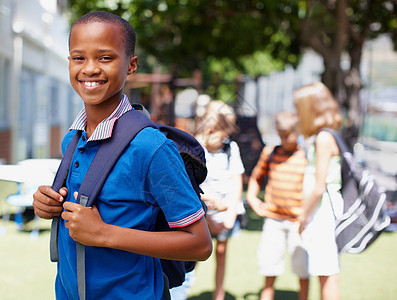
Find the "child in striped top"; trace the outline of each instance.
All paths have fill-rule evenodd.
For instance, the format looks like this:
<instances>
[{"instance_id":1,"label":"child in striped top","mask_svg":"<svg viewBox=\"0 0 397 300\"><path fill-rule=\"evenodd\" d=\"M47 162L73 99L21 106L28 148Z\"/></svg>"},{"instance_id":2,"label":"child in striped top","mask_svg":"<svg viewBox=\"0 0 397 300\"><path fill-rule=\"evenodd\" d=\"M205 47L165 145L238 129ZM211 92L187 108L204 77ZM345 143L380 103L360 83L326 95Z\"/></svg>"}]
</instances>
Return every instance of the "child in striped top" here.
<instances>
[{"instance_id":1,"label":"child in striped top","mask_svg":"<svg viewBox=\"0 0 397 300\"><path fill-rule=\"evenodd\" d=\"M281 145L274 147L265 146L249 180L247 194L247 201L255 213L264 218L263 230L258 252L258 261L260 273L265 277L265 283L261 295L261 300L274 299L274 284L276 277L284 273L284 261L287 245L292 257L292 269L298 276L300 280L299 300L307 299L309 282L307 268L307 254L301 244L301 240L298 230L298 217L303 205L303 179L307 162L304 151L298 145L298 135L297 131L298 117L292 112L281 112L275 116L275 125L281 141ZM258 198L258 194L265 183L265 192L264 201Z\"/></svg>"}]
</instances>

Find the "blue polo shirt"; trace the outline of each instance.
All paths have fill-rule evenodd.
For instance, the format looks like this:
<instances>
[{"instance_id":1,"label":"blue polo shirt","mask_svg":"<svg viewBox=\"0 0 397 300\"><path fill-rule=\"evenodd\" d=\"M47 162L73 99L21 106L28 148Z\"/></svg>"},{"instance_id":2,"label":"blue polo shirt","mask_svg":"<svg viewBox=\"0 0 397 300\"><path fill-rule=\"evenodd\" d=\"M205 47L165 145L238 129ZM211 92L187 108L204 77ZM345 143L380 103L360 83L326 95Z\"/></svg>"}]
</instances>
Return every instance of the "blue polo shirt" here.
<instances>
[{"instance_id":1,"label":"blue polo shirt","mask_svg":"<svg viewBox=\"0 0 397 300\"><path fill-rule=\"evenodd\" d=\"M183 162L174 143L157 130L152 128L144 128L134 139L114 167L104 185L100 194L94 203L97 207L104 222L118 226L148 231L153 231L156 217L160 209L164 212L167 220L171 227L181 227L193 223L202 217L204 213L185 171ZM86 247L86 299L161 299L163 290L163 276L159 259L119 250L96 247ZM63 220L61 220L59 234L59 248L60 260L58 264L58 272L56 280L56 293L57 299L78 299L76 260L76 242L71 238ZM100 139L87 141L87 135L84 131L77 145L72 161L67 182L67 187L69 191L66 201L75 201L73 193L78 190L85 175L101 143ZM64 153L75 132L73 130L66 134L62 144Z\"/></svg>"}]
</instances>

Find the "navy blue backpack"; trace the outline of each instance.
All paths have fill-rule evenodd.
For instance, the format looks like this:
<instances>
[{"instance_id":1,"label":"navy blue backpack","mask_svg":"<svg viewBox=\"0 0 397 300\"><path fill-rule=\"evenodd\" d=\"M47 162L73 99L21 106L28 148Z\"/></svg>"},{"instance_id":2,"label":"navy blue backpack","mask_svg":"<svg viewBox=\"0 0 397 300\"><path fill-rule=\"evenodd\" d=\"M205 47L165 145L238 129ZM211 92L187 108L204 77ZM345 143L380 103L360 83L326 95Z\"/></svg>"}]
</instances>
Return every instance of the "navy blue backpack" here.
<instances>
[{"instance_id":1,"label":"navy blue backpack","mask_svg":"<svg viewBox=\"0 0 397 300\"><path fill-rule=\"evenodd\" d=\"M203 148L193 136L181 130L168 126L154 123L141 111L145 109L140 105L133 105L134 109L126 113L118 119L114 126L113 132L111 138L103 141L92 162L82 183L78 193L77 202L84 206L91 206L99 194L111 170L121 155L136 135L141 130L146 127L158 128L166 137L174 141L184 162L186 171L193 187L206 212L206 207L200 196L201 191L199 186L205 179L207 175L207 170L205 162L205 156ZM165 282L169 288L179 286L185 281L185 273L192 271L195 266L195 261L178 261L161 259L161 263L165 277ZM65 186L72 158L79 139L81 135L81 131L77 131L69 145L62 160L54 180L52 188L56 191ZM80 300L85 299L85 276L84 245L77 243L77 271ZM59 261L58 244L58 239L59 217L53 219L51 228L50 251L51 261L55 262ZM155 231L168 231L172 230L169 226L161 210L156 218Z\"/></svg>"}]
</instances>

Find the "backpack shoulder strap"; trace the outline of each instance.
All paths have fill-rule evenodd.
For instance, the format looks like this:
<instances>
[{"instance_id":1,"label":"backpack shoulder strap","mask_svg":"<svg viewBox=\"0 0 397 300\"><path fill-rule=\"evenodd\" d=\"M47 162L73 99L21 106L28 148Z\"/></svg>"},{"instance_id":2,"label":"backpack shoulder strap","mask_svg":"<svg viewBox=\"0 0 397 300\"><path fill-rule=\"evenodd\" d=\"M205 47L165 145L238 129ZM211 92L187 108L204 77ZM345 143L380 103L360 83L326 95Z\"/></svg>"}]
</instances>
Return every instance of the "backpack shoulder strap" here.
<instances>
[{"instance_id":1,"label":"backpack shoulder strap","mask_svg":"<svg viewBox=\"0 0 397 300\"><path fill-rule=\"evenodd\" d=\"M273 159L274 154L277 152L277 148L278 150L281 146L280 145L276 145L273 149L271 153L269 154L268 161L268 167L269 165L269 164Z\"/></svg>"},{"instance_id":2,"label":"backpack shoulder strap","mask_svg":"<svg viewBox=\"0 0 397 300\"><path fill-rule=\"evenodd\" d=\"M282 146L279 145L275 145L273 149L269 154L268 159L266 170L266 175L263 182L263 186L265 187L267 185L269 176L270 163L272 162L273 158L274 155L277 150L278 149Z\"/></svg>"},{"instance_id":3,"label":"backpack shoulder strap","mask_svg":"<svg viewBox=\"0 0 397 300\"><path fill-rule=\"evenodd\" d=\"M76 147L81 136L81 131L77 131L73 137L62 159L59 167L56 174L52 185L52 189L58 192L62 187L66 186L66 181L70 167L70 165ZM50 239L50 260L53 262L59 262L58 241L58 233L60 217L58 216L53 218L51 226Z\"/></svg>"},{"instance_id":4,"label":"backpack shoulder strap","mask_svg":"<svg viewBox=\"0 0 397 300\"><path fill-rule=\"evenodd\" d=\"M325 131L326 131L332 134L336 142L339 149L341 158L342 187L342 189L344 184L351 176L358 182L359 182L359 178L356 169L355 171L354 160L353 155L342 136L338 131L331 129L327 128L323 128L318 132Z\"/></svg>"},{"instance_id":5,"label":"backpack shoulder strap","mask_svg":"<svg viewBox=\"0 0 397 300\"><path fill-rule=\"evenodd\" d=\"M102 142L87 172L79 190L78 201L81 205L87 206L91 206L93 202L100 192L111 170L130 143L141 130L146 127L152 127L157 128L156 124L154 123L142 113L137 110L131 110L118 119L114 126L111 138L103 141Z\"/></svg>"},{"instance_id":6,"label":"backpack shoulder strap","mask_svg":"<svg viewBox=\"0 0 397 300\"><path fill-rule=\"evenodd\" d=\"M103 141L84 179L79 191L78 202L85 206L90 206L98 195L106 179L112 168L128 145L140 130L147 126L156 127L154 123L139 110L131 110L118 119L114 126L112 136L110 139ZM77 131L67 149L56 174L52 188L57 191L65 185L73 155L79 139L81 135L81 131ZM58 242L59 217L54 217L51 226L50 249L50 258L53 263L59 261Z\"/></svg>"},{"instance_id":7,"label":"backpack shoulder strap","mask_svg":"<svg viewBox=\"0 0 397 300\"><path fill-rule=\"evenodd\" d=\"M82 133L81 131L76 131L76 132L68 146L64 155L62 159L59 167L56 174L53 182L52 187L54 190L59 191L59 189L65 186L71 161L75 150Z\"/></svg>"},{"instance_id":8,"label":"backpack shoulder strap","mask_svg":"<svg viewBox=\"0 0 397 300\"><path fill-rule=\"evenodd\" d=\"M347 145L342 136L338 131L328 128L322 128L324 129L320 129L319 132L324 131L331 133L334 138L341 153L341 155L343 158L345 153L350 153L349 147Z\"/></svg>"},{"instance_id":9,"label":"backpack shoulder strap","mask_svg":"<svg viewBox=\"0 0 397 300\"><path fill-rule=\"evenodd\" d=\"M227 155L228 163L230 166L231 150L231 140L228 138L227 140L223 142L223 149L222 149L225 154Z\"/></svg>"},{"instance_id":10,"label":"backpack shoulder strap","mask_svg":"<svg viewBox=\"0 0 397 300\"><path fill-rule=\"evenodd\" d=\"M78 193L77 202L84 206L91 206L99 194L109 174L120 157L130 143L141 130L146 127L158 127L148 117L138 110L131 110L118 119L114 126L111 138L103 141L102 142L83 180ZM85 300L86 287L85 282L85 246L77 242L76 247L77 273L78 291L80 300Z\"/></svg>"}]
</instances>

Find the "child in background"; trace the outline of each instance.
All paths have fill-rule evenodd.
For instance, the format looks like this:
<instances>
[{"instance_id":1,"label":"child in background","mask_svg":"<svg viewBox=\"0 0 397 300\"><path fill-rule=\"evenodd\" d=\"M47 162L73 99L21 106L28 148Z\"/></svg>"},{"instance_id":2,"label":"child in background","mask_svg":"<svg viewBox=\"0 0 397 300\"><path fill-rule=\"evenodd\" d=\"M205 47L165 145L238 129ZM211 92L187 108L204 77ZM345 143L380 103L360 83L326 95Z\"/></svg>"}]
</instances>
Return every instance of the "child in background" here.
<instances>
[{"instance_id":1,"label":"child in background","mask_svg":"<svg viewBox=\"0 0 397 300\"><path fill-rule=\"evenodd\" d=\"M111 138L113 125L124 113L132 109L128 99L122 92L127 76L135 72L137 68L137 58L134 54L135 32L132 26L122 18L106 12L92 12L82 17L72 26L69 38L69 69L71 85L84 101L84 108L77 117L63 140L62 149L64 153L77 129L83 132L74 153L65 187L56 192L49 186L40 186L34 196L34 208L37 215L46 219L61 215L59 230L59 259L55 287L57 299L79 299L76 262L76 242L85 245L86 299L164 299L168 292L164 288L163 274L159 258L175 260L205 260L211 255L212 245L202 206L190 183L182 160L175 144L156 129L147 127L140 131L132 141L110 173L94 206L86 207L76 203L77 192L92 161L102 142ZM174 231L154 232L155 221L160 208Z\"/></svg>"},{"instance_id":2,"label":"child in background","mask_svg":"<svg viewBox=\"0 0 397 300\"><path fill-rule=\"evenodd\" d=\"M331 133L324 131L317 132L323 128L339 129L342 119L337 102L327 87L319 81L300 88L293 93L293 100L299 116L300 132L306 139L308 165L305 173L304 182L305 203L302 213L299 217L300 227L304 244L308 252L308 268L310 276L319 276L322 300L340 300L338 274L340 270L338 251L335 238L335 217L343 207L343 200L340 193L341 183L341 161L340 152L336 142Z\"/></svg>"},{"instance_id":3,"label":"child in background","mask_svg":"<svg viewBox=\"0 0 397 300\"><path fill-rule=\"evenodd\" d=\"M220 101L211 101L208 105L204 116L199 124L196 133L196 139L204 146L208 173L205 181L200 186L204 193L202 198L206 203L208 207L207 220L212 236L216 239L216 257L215 290L213 295L213 299L218 300L224 299L225 295L225 291L223 285L225 275L227 243L229 238L238 225L236 221L237 215L244 212L244 208L242 202L242 192L243 188L242 179L244 168L241 158L239 148L236 142L230 140L230 135L236 132L236 116L232 108L226 104Z\"/></svg>"},{"instance_id":4,"label":"child in background","mask_svg":"<svg viewBox=\"0 0 397 300\"><path fill-rule=\"evenodd\" d=\"M253 211L261 217L265 217L258 253L259 271L266 279L260 296L260 300L274 300L274 285L276 278L284 272L284 263L287 246L292 258L292 269L298 275L300 282L299 300L306 300L308 296L308 288L309 282L307 268L307 255L301 244L301 240L298 230L299 223L297 222L299 214L303 205L303 180L306 164L305 152L297 145L298 135L297 131L298 121L297 115L292 112L281 112L276 115L275 122L277 131L281 140L281 145L274 147L264 147L259 160L250 177L247 192L247 200ZM266 177L264 203L258 196Z\"/></svg>"}]
</instances>

